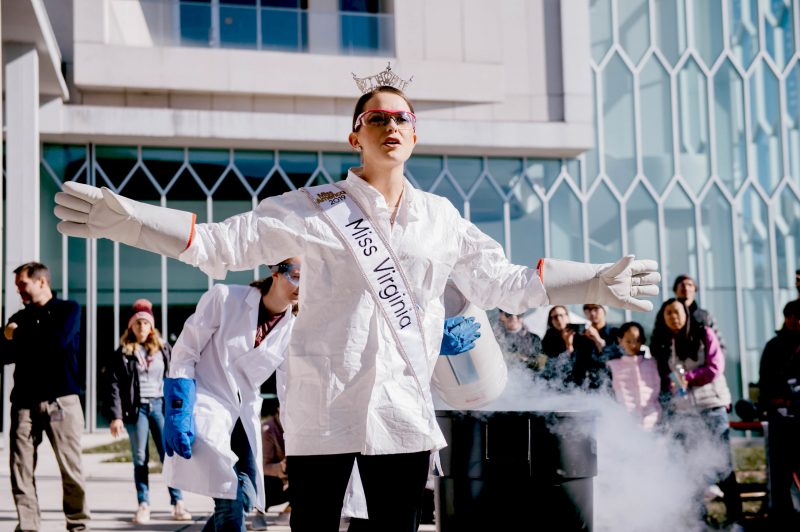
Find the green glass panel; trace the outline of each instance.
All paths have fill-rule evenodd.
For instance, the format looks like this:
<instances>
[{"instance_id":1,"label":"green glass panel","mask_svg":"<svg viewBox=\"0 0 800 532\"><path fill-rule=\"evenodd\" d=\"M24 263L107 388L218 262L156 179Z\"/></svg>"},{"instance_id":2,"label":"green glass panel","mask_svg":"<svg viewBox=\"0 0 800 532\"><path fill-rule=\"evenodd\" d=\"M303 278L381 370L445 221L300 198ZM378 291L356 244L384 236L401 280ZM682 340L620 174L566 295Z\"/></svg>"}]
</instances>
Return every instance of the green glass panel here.
<instances>
[{"instance_id":1,"label":"green glass panel","mask_svg":"<svg viewBox=\"0 0 800 532\"><path fill-rule=\"evenodd\" d=\"M63 284L62 257L64 251L62 247L62 235L57 231L56 226L59 221L54 214L53 210L55 206L54 196L61 188L49 177L42 175L40 181L40 255L39 260L49 267L51 278L51 286L59 293L63 292ZM16 265L9 265L16 268Z\"/></svg>"},{"instance_id":2,"label":"green glass panel","mask_svg":"<svg viewBox=\"0 0 800 532\"><path fill-rule=\"evenodd\" d=\"M678 82L679 100L680 154L680 172L696 193L699 191L710 176L709 136L706 79L698 65L693 59L689 59L685 64L679 75Z\"/></svg>"},{"instance_id":3,"label":"green glass panel","mask_svg":"<svg viewBox=\"0 0 800 532\"><path fill-rule=\"evenodd\" d=\"M149 201L157 204L160 200L161 196L160 192L156 189L153 182L144 171L143 167L139 166L129 177L125 182L121 183L122 187L118 192L130 198L140 201Z\"/></svg>"},{"instance_id":4,"label":"green glass panel","mask_svg":"<svg viewBox=\"0 0 800 532\"><path fill-rule=\"evenodd\" d=\"M532 185L541 187L545 190L549 190L557 180L560 174L562 165L560 160L546 159L528 159L526 162L525 174L529 181ZM578 176L575 176L575 183L579 184Z\"/></svg>"},{"instance_id":5,"label":"green glass panel","mask_svg":"<svg viewBox=\"0 0 800 532\"><path fill-rule=\"evenodd\" d=\"M464 199L460 192L456 188L453 184L452 177L445 173L445 176L431 192L444 197L448 199L461 214L463 217L464 213Z\"/></svg>"},{"instance_id":6,"label":"green glass panel","mask_svg":"<svg viewBox=\"0 0 800 532\"><path fill-rule=\"evenodd\" d=\"M673 144L672 111L670 80L667 72L656 56L651 56L641 73L639 77L640 103L640 126L642 141L642 162L644 175L657 191L663 191L674 173Z\"/></svg>"},{"instance_id":7,"label":"green glass panel","mask_svg":"<svg viewBox=\"0 0 800 532\"><path fill-rule=\"evenodd\" d=\"M603 132L605 164L605 172L620 190L626 190L636 175L635 128L633 90L633 76L619 55L615 55L606 66L603 73Z\"/></svg>"},{"instance_id":8,"label":"green glass panel","mask_svg":"<svg viewBox=\"0 0 800 532\"><path fill-rule=\"evenodd\" d=\"M346 179L348 171L351 168L360 166L360 159L357 154L347 153L323 153L323 166L329 176L333 181L337 181ZM317 184L323 184L320 180Z\"/></svg>"},{"instance_id":9,"label":"green glass panel","mask_svg":"<svg viewBox=\"0 0 800 532\"><path fill-rule=\"evenodd\" d=\"M258 199L262 200L268 197L276 196L295 189L287 181L281 174L279 169L275 169L266 179L262 184L260 190L258 190Z\"/></svg>"},{"instance_id":10,"label":"green glass panel","mask_svg":"<svg viewBox=\"0 0 800 532\"><path fill-rule=\"evenodd\" d=\"M776 256L777 264L777 284L779 292L779 301L784 302L795 299L798 295L795 289L795 271L800 269L800 200L789 187L784 187L776 203L775 216L776 220L775 227Z\"/></svg>"},{"instance_id":11,"label":"green glass panel","mask_svg":"<svg viewBox=\"0 0 800 532\"><path fill-rule=\"evenodd\" d=\"M518 158L501 158L495 157L488 159L488 171L495 183L499 185L502 189L507 191L511 185L522 179L523 167L523 160Z\"/></svg>"},{"instance_id":12,"label":"green glass panel","mask_svg":"<svg viewBox=\"0 0 800 532\"><path fill-rule=\"evenodd\" d=\"M687 47L686 18L686 8L684 0L655 0L655 15L656 31L655 40L657 47L667 60L674 66Z\"/></svg>"},{"instance_id":13,"label":"green glass panel","mask_svg":"<svg viewBox=\"0 0 800 532\"><path fill-rule=\"evenodd\" d=\"M593 263L615 262L622 255L620 225L620 216L619 203L606 185L602 183L594 192L588 203L589 255L589 261Z\"/></svg>"},{"instance_id":14,"label":"green glass panel","mask_svg":"<svg viewBox=\"0 0 800 532\"><path fill-rule=\"evenodd\" d=\"M586 187L588 187L599 177L600 171L599 155L600 137L600 132L598 116L602 108L602 102L597 102L597 89L598 77L596 72L593 68L591 74L592 78L591 82L593 110L592 116L593 122L593 145L585 154ZM546 185L542 185L548 188L552 185L552 181ZM580 185L580 181L575 182Z\"/></svg>"},{"instance_id":15,"label":"green glass panel","mask_svg":"<svg viewBox=\"0 0 800 532\"><path fill-rule=\"evenodd\" d=\"M185 158L188 155L186 150L182 148L155 148L142 148L142 158L147 169L162 189L166 189L181 169Z\"/></svg>"},{"instance_id":16,"label":"green glass panel","mask_svg":"<svg viewBox=\"0 0 800 532\"><path fill-rule=\"evenodd\" d=\"M747 176L746 142L744 100L744 87L742 79L730 61L725 61L714 76L714 95L715 137L717 174L731 191L736 191Z\"/></svg>"},{"instance_id":17,"label":"green glass panel","mask_svg":"<svg viewBox=\"0 0 800 532\"><path fill-rule=\"evenodd\" d=\"M303 188L317 168L318 161L316 153L304 152L286 152L282 151L279 155L279 164L293 185L295 189Z\"/></svg>"},{"instance_id":18,"label":"green glass panel","mask_svg":"<svg viewBox=\"0 0 800 532\"><path fill-rule=\"evenodd\" d=\"M755 169L758 180L767 192L771 193L776 187L783 175L782 145L781 132L779 84L777 78L762 59L757 65L750 78L750 110L751 132L749 151L750 158L755 162Z\"/></svg>"},{"instance_id":19,"label":"green glass panel","mask_svg":"<svg viewBox=\"0 0 800 532\"><path fill-rule=\"evenodd\" d=\"M118 190L124 181L131 173L138 160L138 148L129 146L95 146L95 162L96 180L98 186L108 186L114 190ZM104 175L107 181L103 179Z\"/></svg>"},{"instance_id":20,"label":"green glass panel","mask_svg":"<svg viewBox=\"0 0 800 532\"><path fill-rule=\"evenodd\" d=\"M45 144L42 148L42 158L52 170L56 178L61 182L76 180L82 182L86 182L87 171L84 166L87 159L86 145L67 145ZM46 171L41 174L46 175Z\"/></svg>"},{"instance_id":21,"label":"green glass panel","mask_svg":"<svg viewBox=\"0 0 800 532\"><path fill-rule=\"evenodd\" d=\"M649 15L649 5L648 0L625 0L617 4L620 43L633 63L638 63L649 46L650 42Z\"/></svg>"},{"instance_id":22,"label":"green glass panel","mask_svg":"<svg viewBox=\"0 0 800 532\"><path fill-rule=\"evenodd\" d=\"M474 223L485 233L498 242L501 246L505 246L504 229L504 201L495 188L490 184L489 180L484 178L480 183L469 200L470 208L470 220Z\"/></svg>"},{"instance_id":23,"label":"green glass panel","mask_svg":"<svg viewBox=\"0 0 800 532\"><path fill-rule=\"evenodd\" d=\"M566 182L563 181L549 202L550 257L558 259L584 261L582 226L583 215L580 202Z\"/></svg>"}]
</instances>

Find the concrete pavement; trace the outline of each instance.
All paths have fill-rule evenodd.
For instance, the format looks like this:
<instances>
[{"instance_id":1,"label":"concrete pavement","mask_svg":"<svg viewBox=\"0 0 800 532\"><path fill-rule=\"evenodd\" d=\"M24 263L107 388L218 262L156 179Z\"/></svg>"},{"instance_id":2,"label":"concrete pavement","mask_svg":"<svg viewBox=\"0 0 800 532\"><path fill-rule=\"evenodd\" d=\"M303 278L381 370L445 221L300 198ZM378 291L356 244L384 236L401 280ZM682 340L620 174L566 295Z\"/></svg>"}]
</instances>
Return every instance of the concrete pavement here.
<instances>
[{"instance_id":1,"label":"concrete pavement","mask_svg":"<svg viewBox=\"0 0 800 532\"><path fill-rule=\"evenodd\" d=\"M167 531L200 532L213 510L213 501L207 497L185 492L184 497L188 510L193 514L193 522L177 522L170 519L169 496L161 474L150 474L151 511L152 521L147 525L135 525L130 521L137 507L136 494L133 481L132 463L103 463L114 454L83 454L84 474L86 478L89 505L92 515L92 531ZM46 438L39 448L39 457L36 473L37 489L42 516L41 532L65 531L65 521L61 506L61 484L59 471L50 443ZM7 442L0 451L0 532L12 532L17 523L17 516L10 488ZM281 514L276 510L267 513L271 532L289 531L288 514ZM106 430L96 434L84 434L82 442L84 449L109 443L114 440ZM432 525L423 525L421 531L436 531Z\"/></svg>"}]
</instances>

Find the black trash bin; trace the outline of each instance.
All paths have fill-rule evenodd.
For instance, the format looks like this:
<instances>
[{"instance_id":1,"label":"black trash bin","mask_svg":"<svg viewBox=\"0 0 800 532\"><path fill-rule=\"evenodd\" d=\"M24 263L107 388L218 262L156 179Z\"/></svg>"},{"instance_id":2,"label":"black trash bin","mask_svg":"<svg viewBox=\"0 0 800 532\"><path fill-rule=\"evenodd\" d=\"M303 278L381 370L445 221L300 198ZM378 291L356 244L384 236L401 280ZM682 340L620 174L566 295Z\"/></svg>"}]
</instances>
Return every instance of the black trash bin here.
<instances>
[{"instance_id":1,"label":"black trash bin","mask_svg":"<svg viewBox=\"0 0 800 532\"><path fill-rule=\"evenodd\" d=\"M593 520L593 478L597 473L595 426L596 413L587 411L533 412L481 412L437 411L437 419L449 445L440 454L444 475L436 478L436 522L438 532L462 532L496 530L533 531L591 531Z\"/></svg>"}]
</instances>

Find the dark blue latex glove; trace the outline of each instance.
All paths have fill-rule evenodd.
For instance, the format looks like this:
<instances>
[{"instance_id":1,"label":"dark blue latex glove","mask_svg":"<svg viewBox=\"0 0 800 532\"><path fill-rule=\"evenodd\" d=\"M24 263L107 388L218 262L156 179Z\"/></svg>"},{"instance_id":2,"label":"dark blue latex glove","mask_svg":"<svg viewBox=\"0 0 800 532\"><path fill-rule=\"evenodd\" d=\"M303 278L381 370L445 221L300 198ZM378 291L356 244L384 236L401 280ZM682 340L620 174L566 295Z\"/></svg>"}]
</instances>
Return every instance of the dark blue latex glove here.
<instances>
[{"instance_id":1,"label":"dark blue latex glove","mask_svg":"<svg viewBox=\"0 0 800 532\"><path fill-rule=\"evenodd\" d=\"M192 455L191 447L195 437L195 430L193 414L196 392L196 383L194 379L180 378L164 378L165 415L164 434L164 443L166 453L171 456L175 453L186 459L190 459Z\"/></svg>"},{"instance_id":2,"label":"dark blue latex glove","mask_svg":"<svg viewBox=\"0 0 800 532\"><path fill-rule=\"evenodd\" d=\"M440 355L456 355L470 350L475 347L475 341L481 336L479 331L480 323L476 322L474 317L465 318L461 316L451 318L445 319L443 336L440 351Z\"/></svg>"}]
</instances>

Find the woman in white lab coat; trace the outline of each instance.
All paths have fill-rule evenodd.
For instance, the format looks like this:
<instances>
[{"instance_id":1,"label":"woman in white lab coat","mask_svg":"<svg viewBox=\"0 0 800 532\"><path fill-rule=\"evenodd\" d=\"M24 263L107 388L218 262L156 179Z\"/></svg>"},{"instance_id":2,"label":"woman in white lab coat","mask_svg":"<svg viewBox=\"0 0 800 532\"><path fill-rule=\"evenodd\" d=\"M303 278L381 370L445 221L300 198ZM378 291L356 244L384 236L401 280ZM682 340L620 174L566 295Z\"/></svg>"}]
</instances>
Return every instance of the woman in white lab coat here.
<instances>
[{"instance_id":1,"label":"woman in white lab coat","mask_svg":"<svg viewBox=\"0 0 800 532\"><path fill-rule=\"evenodd\" d=\"M446 198L417 190L404 176L404 167L417 141L413 105L396 87L377 86L357 101L348 142L362 157L362 167L351 169L345 181L267 198L252 211L218 223L194 224L193 214L137 203L108 191L68 182L56 198L60 232L73 236L106 237L180 259L218 278L233 270L243 270L274 261L288 254L302 256L306 273L302 278L301 307L288 349L286 403L282 409L288 469L292 487L292 531L326 532L337 530L343 497L354 463L357 459L371 522L381 532L410 532L418 529L422 493L427 480L431 453L447 445L435 417L429 383L439 351L445 315L442 297L449 277L469 301L483 309L498 307L514 314L535 306L589 302L647 311L653 305L636 297L656 294L659 277L655 261L636 261L630 255L613 264L588 264L546 259L527 267L509 263L500 245L463 217ZM388 77L385 72L372 77L380 83ZM341 206L351 211L349 216L339 216Z\"/></svg>"},{"instance_id":2,"label":"woman in white lab coat","mask_svg":"<svg viewBox=\"0 0 800 532\"><path fill-rule=\"evenodd\" d=\"M298 295L300 259L292 258L270 268L273 275L250 286L216 285L202 297L193 315L188 319L174 348L169 380L187 385L193 379L196 383L196 401L192 410L195 428L188 458L181 456L178 448L165 460L164 473L166 484L214 497L216 530L244 530L244 511L253 506L264 507L260 411L261 407L260 386L283 362L294 322ZM167 427L165 437L169 448L171 437Z\"/></svg>"}]
</instances>

